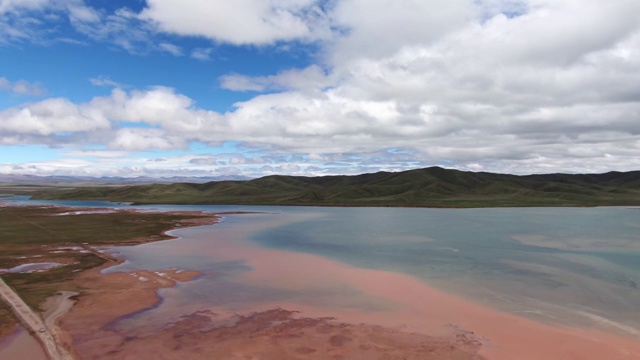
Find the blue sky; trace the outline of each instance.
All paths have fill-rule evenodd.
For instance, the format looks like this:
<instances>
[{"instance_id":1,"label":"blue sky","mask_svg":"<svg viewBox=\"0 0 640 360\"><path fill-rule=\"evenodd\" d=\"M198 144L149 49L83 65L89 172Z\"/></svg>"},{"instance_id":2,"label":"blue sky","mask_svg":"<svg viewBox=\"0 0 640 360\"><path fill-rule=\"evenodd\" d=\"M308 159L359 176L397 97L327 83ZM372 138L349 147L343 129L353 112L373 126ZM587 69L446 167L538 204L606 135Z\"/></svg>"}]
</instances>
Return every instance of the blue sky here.
<instances>
[{"instance_id":1,"label":"blue sky","mask_svg":"<svg viewBox=\"0 0 640 360\"><path fill-rule=\"evenodd\" d=\"M0 0L0 173L46 175L111 176L233 176L353 174L380 171L396 171L435 165L465 170L525 174L532 173L625 171L640 169L640 3L635 0L420 0L240 0L236 1L178 0L111 1L103 0Z\"/></svg>"}]
</instances>

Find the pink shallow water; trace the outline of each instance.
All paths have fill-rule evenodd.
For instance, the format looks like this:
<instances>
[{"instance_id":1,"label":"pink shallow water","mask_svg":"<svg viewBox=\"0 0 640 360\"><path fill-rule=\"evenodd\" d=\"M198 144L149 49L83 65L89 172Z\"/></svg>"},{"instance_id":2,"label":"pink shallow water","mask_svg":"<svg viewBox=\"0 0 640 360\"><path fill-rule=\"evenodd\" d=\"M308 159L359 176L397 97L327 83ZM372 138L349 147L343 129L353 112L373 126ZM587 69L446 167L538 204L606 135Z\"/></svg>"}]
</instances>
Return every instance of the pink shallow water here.
<instances>
[{"instance_id":1,"label":"pink shallow water","mask_svg":"<svg viewBox=\"0 0 640 360\"><path fill-rule=\"evenodd\" d=\"M21 327L19 327L14 333L5 337L0 340L0 359L5 360L46 360L48 359L41 347L40 343Z\"/></svg>"},{"instance_id":2,"label":"pink shallow water","mask_svg":"<svg viewBox=\"0 0 640 360\"><path fill-rule=\"evenodd\" d=\"M221 227L211 232L191 228L176 233L185 238L171 242L177 248L173 255L193 253L180 246L182 241L199 240L198 256L210 256L218 261L242 261L251 270L224 276L215 272L207 273L199 280L162 291L163 304L139 317L129 318L126 327L134 327L139 325L167 321L170 313L185 315L205 308L214 312L250 312L278 307L301 311L301 316L330 316L344 322L379 324L427 334L446 334L455 326L471 331L483 340L482 354L491 359L567 359L640 359L640 339L616 335L587 329L552 326L492 309L465 299L442 292L411 276L390 272L357 268L315 255L264 248L244 239L263 225L246 225L242 227ZM222 294L242 290L244 295L235 301L214 301ZM252 291L267 288L269 292ZM215 281L222 277L226 281ZM278 293L288 295L274 296Z\"/></svg>"},{"instance_id":3,"label":"pink shallow water","mask_svg":"<svg viewBox=\"0 0 640 360\"><path fill-rule=\"evenodd\" d=\"M486 341L482 353L494 359L632 359L640 359L640 341L630 338L617 338L613 335L580 329L553 327L490 309L439 291L410 276L387 272L354 268L317 256L259 248L254 246L236 245L218 247L218 256L233 258L241 256L255 269L246 275L245 281L256 284L266 284L286 290L306 288L311 293L331 294L322 305L304 299L290 303L277 302L262 304L264 308L279 306L284 308L302 310L305 316L333 316L348 322L364 322L404 328L411 331L433 334L444 333L450 330L449 324L473 331ZM372 309L362 306L345 306L345 304L367 304L385 304Z\"/></svg>"}]
</instances>

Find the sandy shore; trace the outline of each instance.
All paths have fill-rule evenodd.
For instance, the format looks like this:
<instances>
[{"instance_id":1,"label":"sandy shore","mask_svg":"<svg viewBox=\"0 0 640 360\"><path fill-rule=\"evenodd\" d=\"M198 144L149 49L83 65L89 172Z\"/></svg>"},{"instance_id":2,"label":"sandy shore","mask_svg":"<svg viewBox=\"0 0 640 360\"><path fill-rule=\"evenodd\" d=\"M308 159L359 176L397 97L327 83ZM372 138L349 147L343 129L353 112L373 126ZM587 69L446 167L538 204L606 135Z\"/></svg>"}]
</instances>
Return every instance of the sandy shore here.
<instances>
[{"instance_id":1,"label":"sandy shore","mask_svg":"<svg viewBox=\"0 0 640 360\"><path fill-rule=\"evenodd\" d=\"M54 344L66 344L65 348L70 348L72 341L68 333L59 329L56 325L56 320L67 312L75 304L73 299L78 293L66 291L60 291L58 295L50 297L46 302L40 305L44 311L42 317L46 321L35 327L35 335L39 337L47 336ZM63 247L64 251L54 246L52 251L50 245L44 245L38 249L39 253L33 256L38 258L38 262L45 262L52 257L62 264L69 264L73 260L61 258L59 253L90 252L106 260L109 266L121 261L99 251L85 243L70 247ZM71 216L85 214L138 213L138 210L120 209L70 208L62 206L37 206L38 209L51 209L49 216ZM183 212L170 212L164 213L194 217L181 219L174 228L179 228L216 223L219 219L218 215L195 211L185 211ZM6 349L1 349L3 355L14 350L20 352L21 344L26 343L25 338L30 338L33 342L38 343L35 339L24 331L16 334L10 333L0 339ZM154 282L166 286L174 286L176 280L193 278L194 274L188 272L172 274L170 270L164 277L157 274L144 274ZM154 236L129 239L126 244L140 244L175 237L167 235L166 231ZM85 275L94 270L78 275L82 284ZM36 331L46 326L47 331L43 333ZM0 206L11 206L6 202L1 202ZM86 288L91 289L93 285L86 282ZM71 286L75 289L77 284L74 279ZM34 313L34 317L40 321L40 315ZM23 349L27 355L27 349ZM65 284L59 287L64 288ZM25 305L20 308L27 308ZM4 327L10 330L9 326Z\"/></svg>"},{"instance_id":2,"label":"sandy shore","mask_svg":"<svg viewBox=\"0 0 640 360\"><path fill-rule=\"evenodd\" d=\"M76 303L70 311L59 319L58 324L68 335L72 342L72 346L80 358L92 358L104 356L121 346L126 340L107 328L107 325L115 319L151 307L161 299L157 295L158 288L173 287L179 281L187 281L201 274L194 271L184 271L170 270L161 272L141 271L126 273L100 274L101 268L97 268L83 274L74 281L75 284L85 289L82 294L76 298Z\"/></svg>"}]
</instances>

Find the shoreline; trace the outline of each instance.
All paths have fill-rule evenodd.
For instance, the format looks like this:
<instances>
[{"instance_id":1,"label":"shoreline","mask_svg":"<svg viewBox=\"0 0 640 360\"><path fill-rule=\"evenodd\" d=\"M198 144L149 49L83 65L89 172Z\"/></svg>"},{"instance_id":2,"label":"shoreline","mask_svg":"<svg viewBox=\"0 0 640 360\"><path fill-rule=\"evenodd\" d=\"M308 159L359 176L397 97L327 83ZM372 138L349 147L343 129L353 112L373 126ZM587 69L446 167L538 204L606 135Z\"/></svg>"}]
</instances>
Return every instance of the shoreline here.
<instances>
[{"instance_id":1,"label":"shoreline","mask_svg":"<svg viewBox=\"0 0 640 360\"><path fill-rule=\"evenodd\" d=\"M305 306L295 302L277 301L242 308L210 307L206 312L198 311L183 315L179 321L169 323L152 334L121 334L117 344L118 354L126 353L136 347L142 347L151 351L170 351L157 338L187 352L185 346L196 340L206 343L217 341L217 336L223 336L231 345L221 355L227 356L242 347L246 356L260 352L270 354L280 351L295 359L299 351L311 351L305 356L319 356L356 354L354 348L325 346L329 338L312 335L319 331L313 326L348 329L348 338L365 347L370 346L370 339L363 335L372 333L376 329L384 329L386 339L392 338L409 353L414 350L406 340L416 335L421 343L469 346L463 358L510 359L528 359L535 360L543 358L564 359L640 359L640 343L637 339L587 329L553 326L489 308L464 298L454 296L436 289L411 276L389 272L356 268L319 256L265 248L249 242L215 241L216 255L226 260L243 258L254 270L243 276L241 282L249 284L269 284L286 291L288 286L294 288L300 284L318 284L320 291L329 291L331 287L324 289L322 282L340 281L371 298L383 299L399 307L386 311L364 311L327 306L321 307ZM272 315L291 325L277 330L299 339L290 333L293 327L304 332L309 345L292 348L278 340L280 335L265 330L257 333L240 320L249 319L250 325ZM118 337L112 333L110 337L91 342L91 346L113 348ZM255 337L271 339L266 343L260 342L258 348L252 348L249 341ZM149 299L142 311L158 304L157 292L153 299ZM220 333L219 323L225 323L230 333ZM284 312L301 321L296 323L282 313L274 314L276 310ZM229 234L217 232L212 234L213 240ZM197 346L208 351L218 351L205 346ZM234 230L250 233L250 228ZM322 325L320 319L332 319ZM462 344L454 342L460 338L464 340ZM291 268L297 269L296 274L291 274ZM92 321L90 311L86 321ZM132 338L128 341L121 341L128 336ZM272 259L278 259L276 265Z\"/></svg>"},{"instance_id":2,"label":"shoreline","mask_svg":"<svg viewBox=\"0 0 640 360\"><path fill-rule=\"evenodd\" d=\"M159 354L173 349L177 358L222 358L243 359L258 355L263 359L276 360L303 357L311 359L324 359L327 354L346 357L335 357L348 359L350 355L371 355L373 360L380 355L410 355L414 360L426 352L438 359L483 359L476 356L481 342L471 333L457 328L449 334L434 334L428 335L405 331L401 329L363 323L350 323L337 318L309 316L303 312L276 307L264 310L246 311L241 313L220 311L201 311L183 316L178 321L167 324L156 331L130 335L118 329L117 323L158 306L163 301L157 294L158 289L173 287L179 282L190 281L201 273L175 270L167 277L158 275L152 280L139 280L156 273L148 270L140 270L127 273L102 274L97 268L83 280L97 285L101 288L80 298L74 307L60 320L60 324L73 340L73 347L81 357L119 358L133 355L141 359L153 359ZM211 344L189 348L172 344L183 341L194 346L200 342ZM205 348L206 357L196 355ZM126 300L126 306L113 306ZM382 338L383 344L377 344Z\"/></svg>"},{"instance_id":3,"label":"shoreline","mask_svg":"<svg viewBox=\"0 0 640 360\"><path fill-rule=\"evenodd\" d=\"M469 300L444 293L413 277L396 273L356 268L319 256L265 248L246 242L238 244L215 243L222 257L246 259L254 269L244 280L256 283L279 284L297 264L299 282L318 281L318 276L338 279L370 296L401 304L402 308L386 314L361 312L303 306L298 303L274 302L236 312L213 307L208 311L191 313L151 334L128 335L114 326L118 321L158 306L162 300L157 291L202 276L201 272L172 269L160 271L139 270L128 272L101 273L105 269L126 261L107 254L113 260L82 273L74 282L87 289L68 312L58 319L58 326L62 331L65 344L75 349L77 354L116 358L126 354L134 354L142 347L150 357L170 350L179 351L218 351L218 355L238 359L267 353L266 359L282 359L281 355L322 359L326 356L346 356L365 353L374 356L420 356L427 350L438 359L449 359L453 352L461 359L575 359L640 359L639 340L590 330L546 325L529 319L491 309ZM181 225L161 232L173 240L181 237L166 233L197 226L215 224L221 214L210 214L214 218L196 219L187 226ZM197 345L222 339L225 346L219 349ZM134 245L168 240L167 239L135 239ZM278 259L278 266L273 269L270 259ZM307 268L322 269L320 275ZM220 233L213 233L212 238L220 237ZM381 341L387 346L379 347Z\"/></svg>"},{"instance_id":4,"label":"shoreline","mask_svg":"<svg viewBox=\"0 0 640 360\"><path fill-rule=\"evenodd\" d=\"M219 332L230 339L229 345L215 353L224 356L236 353L240 349L250 347L255 334L255 325L264 322L265 317L282 325L276 330L268 328L262 336L268 336L273 339L278 338L284 333L293 333L287 336L298 338L301 327L319 335L301 339L301 343L274 346L272 342L255 346L249 352L258 355L266 355L265 359L281 359L282 352L289 352L291 356L303 355L307 358L323 359L325 355L320 349L326 341L331 347L323 350L337 354L360 354L369 353L373 355L396 353L419 355L426 351L440 359L475 359L481 343L471 334L460 330L444 335L429 335L407 332L397 329L362 323L348 323L326 317L312 318L294 315L299 311L275 308L256 312L252 310L243 314L214 315L225 318L222 322L233 325L210 328L208 332ZM157 290L176 286L180 282L190 281L204 274L196 271L170 269L161 271L140 270L125 272L103 273L103 270L124 262L124 258L112 258L116 260L82 273L75 283L92 288L77 296L74 306L58 320L58 326L65 335L65 347L74 349L75 357L105 356L112 353L114 359L128 341L126 336L118 336L112 326L119 321L156 307L162 302ZM381 336L396 345L378 346L375 341ZM185 229L187 226L180 226L162 232L173 240L179 236L166 234L171 231ZM210 221L198 219L189 226L210 225ZM193 328L186 320L172 326ZM190 314L189 318L194 317L196 326L199 314ZM160 331L154 338L168 335ZM216 213L215 224L221 214Z\"/></svg>"},{"instance_id":5,"label":"shoreline","mask_svg":"<svg viewBox=\"0 0 640 360\"><path fill-rule=\"evenodd\" d=\"M120 273L104 274L103 270L123 263L126 259L114 257L111 253L99 251L94 247L88 245L90 251L107 261L102 265L85 271L72 281L76 286L85 287L86 292L76 292L60 291L68 296L67 300L71 302L65 310L52 319L45 318L57 332L57 337L65 348L72 353L72 357L78 359L82 358L80 350L76 348L76 338L80 335L64 328L70 321L64 317L72 313L77 316L78 307L82 308L87 302L91 305L95 302L101 307L94 312L102 314L101 318L108 320L104 325L119 318L136 312L143 311L161 300L157 293L158 289L175 286L179 282L189 281L202 274L196 271L169 269L160 273L147 270ZM162 241L179 239L167 233L171 231L196 226L213 225L220 221L221 216L216 213L207 213L203 211L171 211L162 213L167 214L190 215L199 216L188 219L184 219L171 228L161 231L158 237L140 237L129 239L126 244L110 245L100 245L100 249L115 246L133 246ZM139 213L144 211L129 209L116 209L115 212L134 213ZM118 287L112 286L115 282L121 285L129 285L119 289L121 293L114 296L113 291L118 291ZM86 208L71 208L78 212L88 209L94 211L102 209ZM128 302L131 292L136 292L135 300ZM83 327L81 334L85 333L87 328ZM104 288L109 283L112 287ZM140 287L140 283L146 284ZM127 296L118 296L123 294Z\"/></svg>"},{"instance_id":6,"label":"shoreline","mask_svg":"<svg viewBox=\"0 0 640 360\"><path fill-rule=\"evenodd\" d=\"M17 338L13 335L23 327L18 325L15 331L0 338L0 341L7 341L12 350L15 341L26 342L21 339L25 336L38 343L42 342L35 339L44 335L60 348L71 353L73 358L79 358L77 353L73 347L73 339L67 332L58 325L60 318L73 309L74 305L84 294L73 291L59 290L58 294L49 297L39 305L44 307L43 311L38 311L38 317L42 319L42 323L50 332L35 335L26 333ZM87 269L78 274L76 278L67 282L75 288L80 284L76 281L90 273L98 272L125 261L102 252L96 248L127 245L137 245L159 241L175 239L176 237L167 233L172 230L217 223L220 219L220 215L199 211L176 211L162 212L156 211L152 213L171 215L192 216L194 217L182 219L171 227L160 232L156 235L130 238L125 242L109 245L102 244L97 247L85 243L79 244L74 248L70 248L72 252L89 252L106 261L102 265ZM121 209L78 207L71 207L60 205L17 205L23 207L32 207L40 209L54 209L60 211L50 216L71 216L83 214L95 214L106 215L111 214L146 213L136 209ZM170 269L164 277L152 273L144 274L154 282L162 284L153 290L154 294L161 287L175 286L178 281L187 281L201 273L186 271L172 274ZM5 201L0 202L0 207L7 207L14 206ZM38 261L46 261L46 255L38 255ZM91 288L90 284L85 284L87 289ZM47 245L42 245L47 252ZM60 285L61 290L67 286ZM121 305L115 303L116 307Z\"/></svg>"},{"instance_id":7,"label":"shoreline","mask_svg":"<svg viewBox=\"0 0 640 360\"><path fill-rule=\"evenodd\" d=\"M262 247L249 241L240 244L236 241L221 242L216 248L216 255L226 260L237 258L245 259L254 270L246 275L248 284L268 284L285 291L311 285L310 291L327 294L348 290L354 296L341 296L328 295L327 299L335 302L318 306L302 306L298 303L273 302L263 304L261 310L278 307L290 310L298 310L307 316L318 317L331 316L350 323L378 323L389 327L400 326L408 331L436 334L447 330L442 326L454 324L457 328L472 332L480 339L487 339L479 352L491 359L606 359L640 359L640 338L587 329L545 324L537 321L493 309L473 301L441 291L418 279L404 274L353 267L321 256ZM358 301L370 311L357 311L343 304ZM241 229L233 229L218 235L230 237L230 231L252 232L245 227ZM367 302L371 299L385 300L381 302ZM297 269L294 275L290 269Z\"/></svg>"}]
</instances>

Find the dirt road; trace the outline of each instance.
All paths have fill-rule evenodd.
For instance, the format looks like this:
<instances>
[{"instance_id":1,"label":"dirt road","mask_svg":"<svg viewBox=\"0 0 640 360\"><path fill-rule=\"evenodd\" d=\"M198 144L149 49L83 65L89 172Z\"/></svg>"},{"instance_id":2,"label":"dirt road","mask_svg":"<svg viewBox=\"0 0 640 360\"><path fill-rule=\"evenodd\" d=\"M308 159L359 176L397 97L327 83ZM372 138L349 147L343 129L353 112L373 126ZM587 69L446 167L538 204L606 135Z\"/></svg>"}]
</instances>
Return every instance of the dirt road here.
<instances>
[{"instance_id":1,"label":"dirt road","mask_svg":"<svg viewBox=\"0 0 640 360\"><path fill-rule=\"evenodd\" d=\"M43 306L49 305L47 310L43 314L47 328L52 331L57 330L55 323L57 319L69 311L74 304L74 301L70 299L80 293L69 291L59 291L58 295L51 297L50 303L46 304Z\"/></svg>"},{"instance_id":2,"label":"dirt road","mask_svg":"<svg viewBox=\"0 0 640 360\"><path fill-rule=\"evenodd\" d=\"M0 295L12 308L14 312L22 321L24 326L29 330L33 331L36 337L43 345L45 351L51 360L68 360L72 358L63 348L56 343L55 339L50 330L45 324L41 317L25 304L22 299L0 278Z\"/></svg>"}]
</instances>

